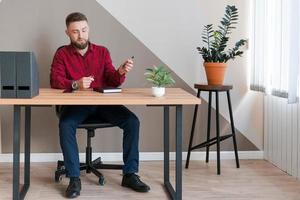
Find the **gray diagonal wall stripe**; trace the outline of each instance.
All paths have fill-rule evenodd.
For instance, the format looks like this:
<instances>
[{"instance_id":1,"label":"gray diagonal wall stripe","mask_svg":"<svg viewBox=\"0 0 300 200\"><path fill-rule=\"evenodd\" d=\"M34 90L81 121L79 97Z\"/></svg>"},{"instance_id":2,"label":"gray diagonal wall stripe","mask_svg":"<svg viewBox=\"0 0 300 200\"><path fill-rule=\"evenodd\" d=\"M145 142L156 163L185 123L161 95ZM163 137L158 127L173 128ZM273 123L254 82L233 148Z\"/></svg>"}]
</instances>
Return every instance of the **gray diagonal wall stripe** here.
<instances>
[{"instance_id":1,"label":"gray diagonal wall stripe","mask_svg":"<svg viewBox=\"0 0 300 200\"><path fill-rule=\"evenodd\" d=\"M49 74L50 66L54 52L60 46L69 42L64 33L65 27L64 20L66 15L74 11L79 11L84 13L88 16L91 32L91 41L105 46L109 48L111 55L116 66L131 55L135 55L135 69L128 75L127 80L123 87L151 87L146 82L143 75L145 68L153 65L162 63L160 59L156 56L138 40L123 26L102 7L95 1L69 0L56 0L50 1L28 0L24 1L12 0L5 0L0 5L0 14L1 34L0 41L1 45L0 50L19 50L17 51L29 50L34 51L37 57L40 73L41 87L49 87ZM54 108L33 108L32 115L32 152L46 153L53 152L60 152L57 126L58 122L55 115ZM131 106L130 109L136 113L141 122L140 151L147 152L162 152L162 110L159 108L152 108L137 106ZM99 131L93 141L94 145L94 151L99 152L118 152L122 150L122 133L118 128ZM12 151L12 111L11 107L1 106L2 124L2 152L7 153ZM188 106L184 108L184 149L186 152L191 123L193 107ZM205 112L206 106L205 102L201 108L201 112L197 129L199 133L195 140L204 139L205 132L206 116ZM257 148L242 135L238 133L238 142L240 150L256 150ZM173 73L176 83L176 87L181 87L190 92L194 92L189 86L174 73ZM85 134L79 131L78 138L78 142L81 152L84 152L85 142ZM232 144L230 140L221 145L223 150L232 150ZM222 118L222 132L226 132L228 128L227 122ZM174 146L174 137L171 137L171 146ZM173 123L171 130L174 130Z\"/></svg>"}]
</instances>

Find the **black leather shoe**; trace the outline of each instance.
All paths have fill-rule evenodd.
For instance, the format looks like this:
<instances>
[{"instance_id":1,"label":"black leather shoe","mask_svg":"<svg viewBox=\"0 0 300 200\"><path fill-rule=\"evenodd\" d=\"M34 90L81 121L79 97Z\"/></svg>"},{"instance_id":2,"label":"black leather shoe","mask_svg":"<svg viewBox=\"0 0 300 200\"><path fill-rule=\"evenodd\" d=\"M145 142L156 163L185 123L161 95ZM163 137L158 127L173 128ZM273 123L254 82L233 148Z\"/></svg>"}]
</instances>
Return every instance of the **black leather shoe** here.
<instances>
[{"instance_id":1,"label":"black leather shoe","mask_svg":"<svg viewBox=\"0 0 300 200\"><path fill-rule=\"evenodd\" d=\"M151 188L140 180L139 176L133 173L131 174L127 174L123 175L122 184L122 186L130 188L138 192L148 192L150 189Z\"/></svg>"},{"instance_id":2,"label":"black leather shoe","mask_svg":"<svg viewBox=\"0 0 300 200\"><path fill-rule=\"evenodd\" d=\"M80 195L81 187L81 182L79 178L75 178L77 179L70 179L70 181L68 187L66 191L66 197L69 198L75 198Z\"/></svg>"}]
</instances>

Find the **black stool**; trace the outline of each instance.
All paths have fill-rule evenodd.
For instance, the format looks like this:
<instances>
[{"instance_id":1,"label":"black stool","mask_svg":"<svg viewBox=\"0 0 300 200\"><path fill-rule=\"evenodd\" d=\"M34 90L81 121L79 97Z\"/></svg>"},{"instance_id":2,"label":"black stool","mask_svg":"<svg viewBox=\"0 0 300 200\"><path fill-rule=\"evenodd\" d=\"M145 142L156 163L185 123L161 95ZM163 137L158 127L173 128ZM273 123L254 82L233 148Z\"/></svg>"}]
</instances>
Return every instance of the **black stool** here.
<instances>
[{"instance_id":1,"label":"black stool","mask_svg":"<svg viewBox=\"0 0 300 200\"><path fill-rule=\"evenodd\" d=\"M217 144L217 174L220 174L220 142L228 138L233 137L233 142L235 155L236 165L239 169L239 163L237 147L236 141L235 130L232 111L230 96L230 90L233 88L232 85L220 85L222 86L207 85L195 84L194 87L198 90L197 97L200 98L200 92L205 91L209 92L208 110L207 133L207 141L197 145L192 146L196 121L197 117L198 105L195 105L194 113L191 132L188 150L187 158L185 167L187 168L189 167L189 163L191 151L197 149L201 148L206 147L206 164L209 160L209 147L212 145ZM219 113L219 92L227 92L227 97L229 110L230 118L232 133L224 136L220 136ZM215 92L216 100L216 137L210 138L211 111L212 102L212 92Z\"/></svg>"}]
</instances>

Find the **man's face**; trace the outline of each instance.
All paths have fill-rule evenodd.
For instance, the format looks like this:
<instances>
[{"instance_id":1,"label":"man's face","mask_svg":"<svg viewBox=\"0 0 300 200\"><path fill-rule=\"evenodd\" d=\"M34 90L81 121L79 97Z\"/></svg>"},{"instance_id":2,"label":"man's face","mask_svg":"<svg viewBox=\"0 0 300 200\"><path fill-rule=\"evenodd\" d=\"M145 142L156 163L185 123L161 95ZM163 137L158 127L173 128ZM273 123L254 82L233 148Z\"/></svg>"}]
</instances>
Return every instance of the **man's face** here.
<instances>
[{"instance_id":1,"label":"man's face","mask_svg":"<svg viewBox=\"0 0 300 200\"><path fill-rule=\"evenodd\" d=\"M79 49L84 49L87 47L89 39L89 28L87 22L88 21L79 21L70 23L67 28L66 33L69 37L71 41L72 45Z\"/></svg>"}]
</instances>

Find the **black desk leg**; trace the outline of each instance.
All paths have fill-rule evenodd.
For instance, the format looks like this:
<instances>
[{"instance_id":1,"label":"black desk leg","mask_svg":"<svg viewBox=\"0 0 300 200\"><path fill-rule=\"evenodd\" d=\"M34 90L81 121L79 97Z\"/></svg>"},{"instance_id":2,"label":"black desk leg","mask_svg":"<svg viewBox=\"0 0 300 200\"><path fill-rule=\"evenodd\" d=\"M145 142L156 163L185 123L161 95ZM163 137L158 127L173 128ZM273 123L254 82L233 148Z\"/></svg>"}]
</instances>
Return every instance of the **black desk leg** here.
<instances>
[{"instance_id":1,"label":"black desk leg","mask_svg":"<svg viewBox=\"0 0 300 200\"><path fill-rule=\"evenodd\" d=\"M176 193L175 195L177 200L182 199L182 106L176 106Z\"/></svg>"},{"instance_id":2,"label":"black desk leg","mask_svg":"<svg viewBox=\"0 0 300 200\"><path fill-rule=\"evenodd\" d=\"M213 92L209 91L209 101L208 108L207 129L207 143L209 144L210 137L210 133L211 119L211 111L212 97L212 93ZM206 163L210 162L209 161L209 151L210 147L208 144L206 147Z\"/></svg>"},{"instance_id":3,"label":"black desk leg","mask_svg":"<svg viewBox=\"0 0 300 200\"><path fill-rule=\"evenodd\" d=\"M20 198L19 194L19 190L20 170L20 118L21 106L17 105L15 105L14 108L14 118L13 137L13 200L19 200Z\"/></svg>"},{"instance_id":4,"label":"black desk leg","mask_svg":"<svg viewBox=\"0 0 300 200\"><path fill-rule=\"evenodd\" d=\"M166 189L171 197L171 199L180 200L182 199L182 107L183 106L180 105L176 106L176 162L175 166L176 174L175 179L176 177L176 191L175 191L170 182L169 176L170 172L169 167L169 113L169 108L168 106L164 106L164 182Z\"/></svg>"},{"instance_id":5,"label":"black desk leg","mask_svg":"<svg viewBox=\"0 0 300 200\"><path fill-rule=\"evenodd\" d=\"M13 146L13 200L25 199L24 198L29 188L30 182L30 126L31 110L30 106L26 106L25 109L25 152L24 173L24 184L21 189L21 191L19 190L20 180L20 126L21 110L21 106L19 105L15 105L14 108L14 125Z\"/></svg>"},{"instance_id":6,"label":"black desk leg","mask_svg":"<svg viewBox=\"0 0 300 200\"><path fill-rule=\"evenodd\" d=\"M188 168L189 166L190 157L192 146L194 134L195 126L197 117L198 109L198 104L196 104L194 109L194 113L193 117L192 126L190 137L188 150L186 162L185 168ZM200 90L198 90L197 95L198 98L200 98Z\"/></svg>"},{"instance_id":7,"label":"black desk leg","mask_svg":"<svg viewBox=\"0 0 300 200\"><path fill-rule=\"evenodd\" d=\"M24 171L24 186L28 189L30 185L30 156L31 140L31 129L30 131L31 125L31 108L30 106L26 106L25 109L25 154Z\"/></svg>"},{"instance_id":8,"label":"black desk leg","mask_svg":"<svg viewBox=\"0 0 300 200\"><path fill-rule=\"evenodd\" d=\"M168 106L164 106L164 184L170 183L169 182L169 160L170 162L169 155L169 121L169 108Z\"/></svg>"},{"instance_id":9,"label":"black desk leg","mask_svg":"<svg viewBox=\"0 0 300 200\"><path fill-rule=\"evenodd\" d=\"M233 117L232 110L230 95L230 91L227 91L227 98L228 102L229 110L231 125L232 133L233 137L233 141L235 154L236 164L237 168L241 167L240 166L239 163L238 153L236 140L235 129Z\"/></svg>"},{"instance_id":10,"label":"black desk leg","mask_svg":"<svg viewBox=\"0 0 300 200\"><path fill-rule=\"evenodd\" d=\"M219 175L221 173L220 170L220 134L219 117L219 95L217 90L216 93L216 129L217 145L217 174Z\"/></svg>"}]
</instances>

